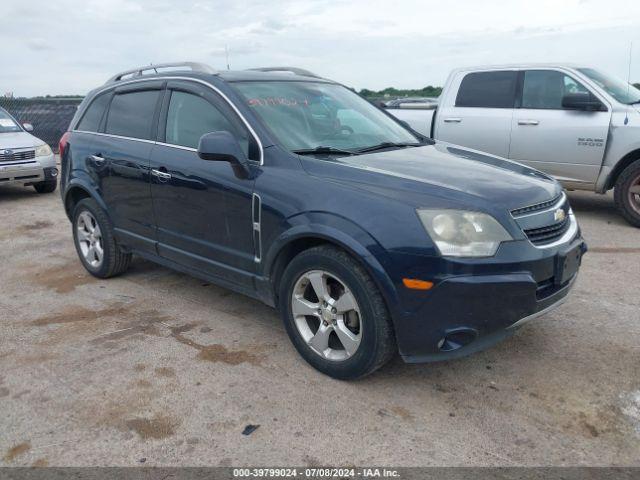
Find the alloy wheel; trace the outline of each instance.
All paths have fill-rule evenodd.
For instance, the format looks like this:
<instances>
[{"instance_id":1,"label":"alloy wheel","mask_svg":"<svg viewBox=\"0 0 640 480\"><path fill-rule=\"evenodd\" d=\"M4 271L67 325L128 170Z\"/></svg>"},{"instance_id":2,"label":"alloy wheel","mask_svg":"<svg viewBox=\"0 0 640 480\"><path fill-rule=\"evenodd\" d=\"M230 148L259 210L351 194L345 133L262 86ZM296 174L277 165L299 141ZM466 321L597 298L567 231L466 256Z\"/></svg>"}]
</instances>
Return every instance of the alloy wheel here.
<instances>
[{"instance_id":1,"label":"alloy wheel","mask_svg":"<svg viewBox=\"0 0 640 480\"><path fill-rule=\"evenodd\" d=\"M635 177L631 182L628 192L629 198L629 203L634 210L640 215L640 174Z\"/></svg>"},{"instance_id":2,"label":"alloy wheel","mask_svg":"<svg viewBox=\"0 0 640 480\"><path fill-rule=\"evenodd\" d=\"M291 297L291 309L297 330L311 350L326 360L337 361L343 361L353 356L359 348L362 337L362 330L360 309L354 295L345 283L334 275L324 270L312 270L301 275L296 282Z\"/></svg>"},{"instance_id":3,"label":"alloy wheel","mask_svg":"<svg viewBox=\"0 0 640 480\"><path fill-rule=\"evenodd\" d=\"M103 262L104 252L100 227L95 218L89 211L85 210L79 214L76 223L76 231L78 243L82 254L86 262L93 268L99 268Z\"/></svg>"}]
</instances>

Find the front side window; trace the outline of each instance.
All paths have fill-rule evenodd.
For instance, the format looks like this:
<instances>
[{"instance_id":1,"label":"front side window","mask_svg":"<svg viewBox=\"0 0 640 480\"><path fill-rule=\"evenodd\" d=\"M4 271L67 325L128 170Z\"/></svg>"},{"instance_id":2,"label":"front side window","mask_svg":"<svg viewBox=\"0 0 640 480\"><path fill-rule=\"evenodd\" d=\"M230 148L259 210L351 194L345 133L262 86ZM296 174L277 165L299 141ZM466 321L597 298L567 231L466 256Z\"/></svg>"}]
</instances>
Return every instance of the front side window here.
<instances>
[{"instance_id":1,"label":"front side window","mask_svg":"<svg viewBox=\"0 0 640 480\"><path fill-rule=\"evenodd\" d=\"M620 102L626 104L635 104L640 102L640 90L626 82L622 81L591 68L581 68L577 70L589 78L615 99Z\"/></svg>"},{"instance_id":2,"label":"front side window","mask_svg":"<svg viewBox=\"0 0 640 480\"><path fill-rule=\"evenodd\" d=\"M152 125L155 108L161 92L160 90L148 90L146 91L138 91L127 93L116 94L111 103L107 119L106 133L116 135L142 139L150 139L152 135Z\"/></svg>"},{"instance_id":3,"label":"front side window","mask_svg":"<svg viewBox=\"0 0 640 480\"><path fill-rule=\"evenodd\" d=\"M205 134L218 131L227 131L233 134L238 140L246 155L248 155L248 136L233 126L224 114L207 100L197 95L180 91L172 91L167 116L165 139L166 143L193 148L197 148L201 137Z\"/></svg>"},{"instance_id":4,"label":"front side window","mask_svg":"<svg viewBox=\"0 0 640 480\"><path fill-rule=\"evenodd\" d=\"M249 81L232 83L233 87L242 95L249 106L284 147L292 151L313 149L324 147L354 151L367 148L385 142L419 144L419 139L380 110L348 89L340 85L320 82L276 81Z\"/></svg>"},{"instance_id":5,"label":"front side window","mask_svg":"<svg viewBox=\"0 0 640 480\"><path fill-rule=\"evenodd\" d=\"M550 70L533 70L525 72L524 77L522 99L522 108L537 109L563 109L562 100L565 95L571 93L590 93L585 87L571 77L561 72Z\"/></svg>"},{"instance_id":6,"label":"front side window","mask_svg":"<svg viewBox=\"0 0 640 480\"><path fill-rule=\"evenodd\" d=\"M497 108L513 108L515 101L517 81L517 71L493 71L491 72L476 72L467 74L462 81L457 96L455 106L460 107Z\"/></svg>"},{"instance_id":7,"label":"front side window","mask_svg":"<svg viewBox=\"0 0 640 480\"><path fill-rule=\"evenodd\" d=\"M108 104L110 97L109 92L104 94L100 95L94 99L87 109L78 125L77 129L82 131L93 132L97 132L101 121Z\"/></svg>"},{"instance_id":8,"label":"front side window","mask_svg":"<svg viewBox=\"0 0 640 480\"><path fill-rule=\"evenodd\" d=\"M0 108L0 133L5 133L18 132L22 130L18 124L14 120L7 112Z\"/></svg>"}]
</instances>

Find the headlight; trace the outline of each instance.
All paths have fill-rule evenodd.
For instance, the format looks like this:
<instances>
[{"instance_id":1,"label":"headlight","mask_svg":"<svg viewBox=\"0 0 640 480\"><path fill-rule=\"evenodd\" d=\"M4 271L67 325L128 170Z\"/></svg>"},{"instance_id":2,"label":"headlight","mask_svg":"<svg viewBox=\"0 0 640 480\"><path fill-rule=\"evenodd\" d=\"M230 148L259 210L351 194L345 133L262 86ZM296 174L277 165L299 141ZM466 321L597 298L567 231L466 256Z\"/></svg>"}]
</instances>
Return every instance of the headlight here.
<instances>
[{"instance_id":1,"label":"headlight","mask_svg":"<svg viewBox=\"0 0 640 480\"><path fill-rule=\"evenodd\" d=\"M466 257L481 257L494 256L501 242L514 240L509 234L492 216L482 213L462 210L432 209L417 209L418 215L428 233L443 256Z\"/></svg>"},{"instance_id":2,"label":"headlight","mask_svg":"<svg viewBox=\"0 0 640 480\"><path fill-rule=\"evenodd\" d=\"M43 144L43 145L36 147L35 154L36 157L43 156L48 156L52 154L52 150L51 149L47 144Z\"/></svg>"}]
</instances>

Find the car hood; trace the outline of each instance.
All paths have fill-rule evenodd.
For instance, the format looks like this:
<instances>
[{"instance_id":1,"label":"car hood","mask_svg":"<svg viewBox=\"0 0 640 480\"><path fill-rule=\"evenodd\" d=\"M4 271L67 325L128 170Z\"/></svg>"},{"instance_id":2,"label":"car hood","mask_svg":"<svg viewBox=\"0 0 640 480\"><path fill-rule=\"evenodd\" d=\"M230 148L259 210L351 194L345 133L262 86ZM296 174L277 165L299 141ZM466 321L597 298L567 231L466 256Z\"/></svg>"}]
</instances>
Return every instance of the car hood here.
<instances>
[{"instance_id":1,"label":"car hood","mask_svg":"<svg viewBox=\"0 0 640 480\"><path fill-rule=\"evenodd\" d=\"M559 195L563 189L557 181L543 173L512 161L442 142L438 142L433 145L392 150L360 155L335 158L332 163L347 167L355 167L359 172L353 170L348 175L340 168L318 168L318 162L305 162L307 171L314 175L329 177L351 184L368 185L381 193L381 189L399 192L395 197L399 199L402 192L420 193L473 205L481 204L493 207L517 208L547 201Z\"/></svg>"},{"instance_id":2,"label":"car hood","mask_svg":"<svg viewBox=\"0 0 640 480\"><path fill-rule=\"evenodd\" d=\"M36 137L26 132L20 131L22 132L16 132L0 133L0 150L7 149L14 149L34 147L42 145L44 142Z\"/></svg>"}]
</instances>

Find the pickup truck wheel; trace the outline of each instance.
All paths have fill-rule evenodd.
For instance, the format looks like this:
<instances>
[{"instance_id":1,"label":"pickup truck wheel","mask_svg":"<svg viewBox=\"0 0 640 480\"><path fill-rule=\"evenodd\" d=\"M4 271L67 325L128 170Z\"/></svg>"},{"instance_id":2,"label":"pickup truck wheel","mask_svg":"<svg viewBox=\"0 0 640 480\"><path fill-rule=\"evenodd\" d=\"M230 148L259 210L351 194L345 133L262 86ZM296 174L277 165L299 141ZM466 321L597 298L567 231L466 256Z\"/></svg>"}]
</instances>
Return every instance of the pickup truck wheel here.
<instances>
[{"instance_id":1,"label":"pickup truck wheel","mask_svg":"<svg viewBox=\"0 0 640 480\"><path fill-rule=\"evenodd\" d=\"M626 168L620 175L616 181L614 195L616 205L623 216L630 224L636 227L640 227L640 160L637 160Z\"/></svg>"},{"instance_id":2,"label":"pickup truck wheel","mask_svg":"<svg viewBox=\"0 0 640 480\"><path fill-rule=\"evenodd\" d=\"M55 180L51 181L44 181L33 184L33 186L37 193L51 193L55 191L57 187L57 182L58 181Z\"/></svg>"},{"instance_id":3,"label":"pickup truck wheel","mask_svg":"<svg viewBox=\"0 0 640 480\"><path fill-rule=\"evenodd\" d=\"M396 351L396 344L389 314L383 298L376 285L365 270L347 253L333 246L318 246L300 253L290 262L283 275L280 285L279 306L287 332L296 349L305 360L319 371L334 378L346 380L361 378L375 371L392 358Z\"/></svg>"},{"instance_id":4,"label":"pickup truck wheel","mask_svg":"<svg viewBox=\"0 0 640 480\"><path fill-rule=\"evenodd\" d=\"M123 252L116 242L111 224L106 214L93 199L87 198L80 201L73 210L73 234L75 246L80 260L87 271L98 278L109 278L122 273L128 269L131 259L131 254Z\"/></svg>"}]
</instances>

